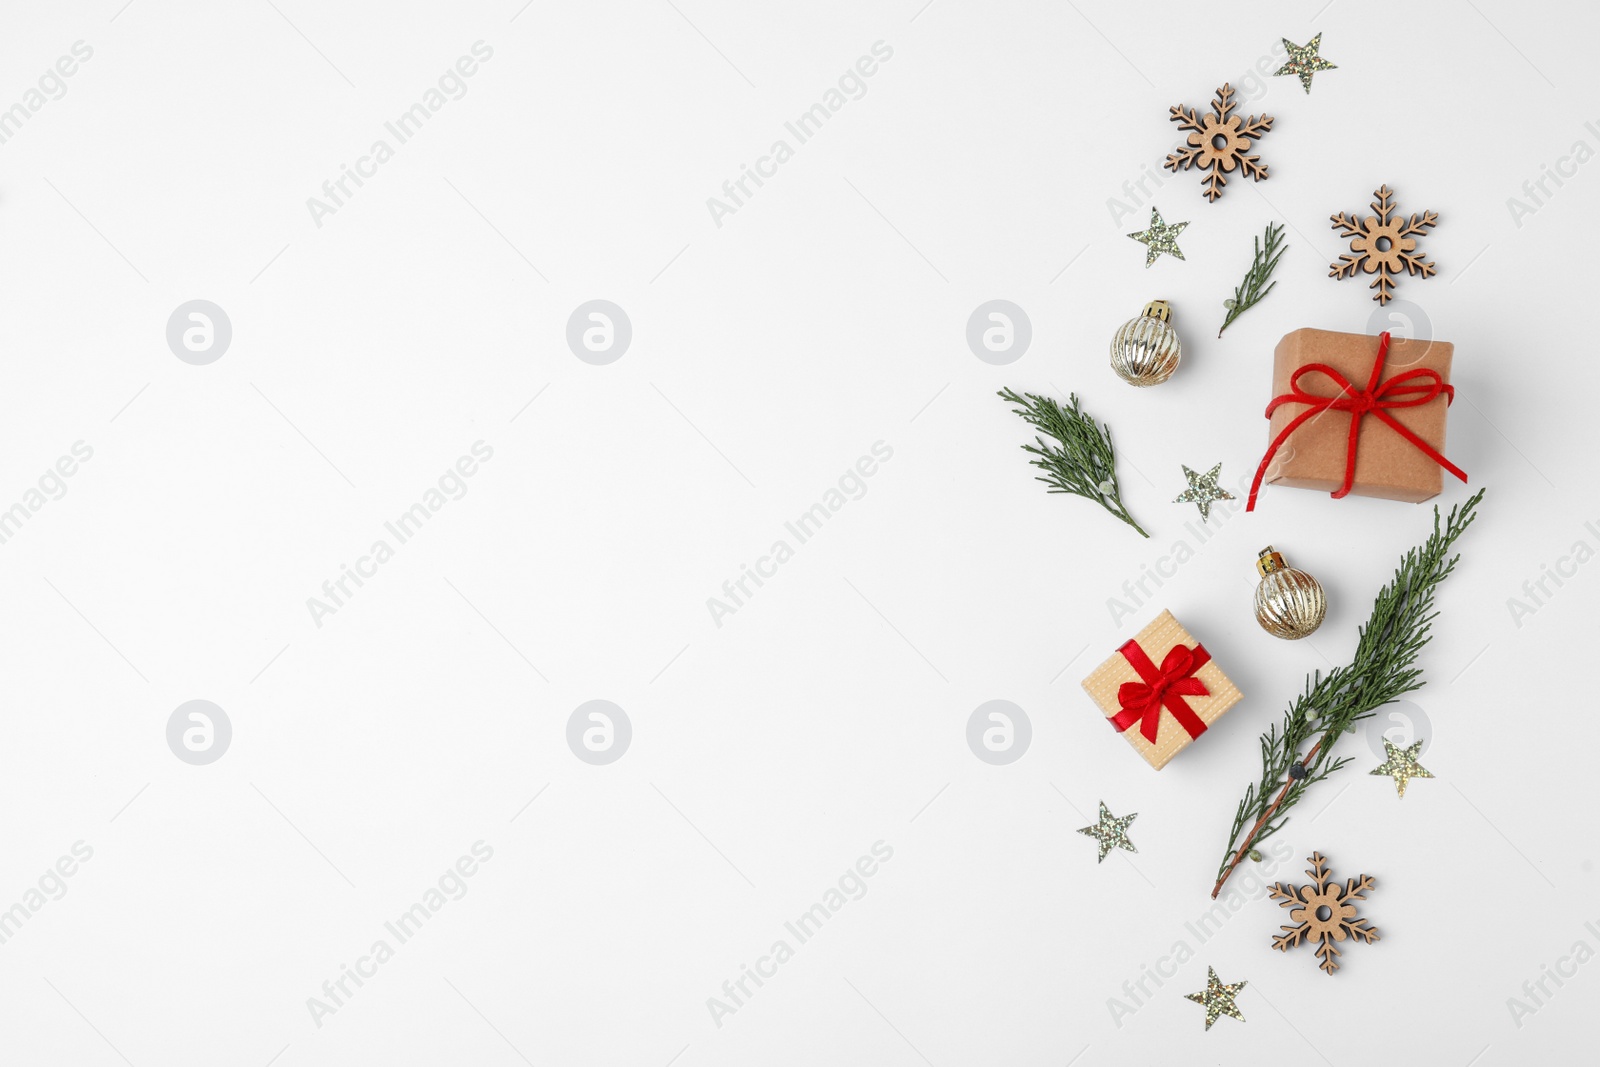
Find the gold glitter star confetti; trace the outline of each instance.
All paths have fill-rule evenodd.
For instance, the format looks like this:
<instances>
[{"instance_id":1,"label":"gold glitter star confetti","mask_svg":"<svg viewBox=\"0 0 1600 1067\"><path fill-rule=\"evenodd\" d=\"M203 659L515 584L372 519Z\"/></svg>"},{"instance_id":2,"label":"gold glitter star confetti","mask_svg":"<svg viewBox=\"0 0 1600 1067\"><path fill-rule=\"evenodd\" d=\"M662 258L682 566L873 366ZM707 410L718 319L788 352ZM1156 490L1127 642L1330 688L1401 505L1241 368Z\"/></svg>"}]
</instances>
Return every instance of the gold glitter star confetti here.
<instances>
[{"instance_id":1,"label":"gold glitter star confetti","mask_svg":"<svg viewBox=\"0 0 1600 1067\"><path fill-rule=\"evenodd\" d=\"M1305 872L1315 882L1296 888L1279 882L1270 887L1271 898L1290 911L1289 918L1299 925L1280 927L1285 933L1273 937L1272 947L1285 952L1304 941L1318 942L1315 954L1321 961L1319 967L1331 976L1339 967L1337 942L1360 940L1370 945L1380 939L1378 929L1369 925L1365 917L1357 918L1357 907L1351 902L1364 900L1364 894L1374 888L1374 880L1365 874L1339 885L1327 871L1325 858L1315 851L1308 859L1314 865Z\"/></svg>"},{"instance_id":2,"label":"gold glitter star confetti","mask_svg":"<svg viewBox=\"0 0 1600 1067\"><path fill-rule=\"evenodd\" d=\"M1095 838L1099 844L1099 853L1097 863L1102 862L1112 848L1117 847L1136 853L1137 849L1128 838L1127 829L1133 820L1137 818L1137 813L1122 817L1113 817L1102 800L1099 804L1099 820L1097 824L1088 827L1080 828L1077 832Z\"/></svg>"},{"instance_id":3,"label":"gold glitter star confetti","mask_svg":"<svg viewBox=\"0 0 1600 1067\"><path fill-rule=\"evenodd\" d=\"M1282 39L1290 58L1284 66L1275 72L1275 76L1293 75L1298 76L1307 95L1311 91L1313 74L1325 70L1338 69L1335 65L1318 55L1322 36L1320 32L1304 46L1295 45L1286 38Z\"/></svg>"},{"instance_id":4,"label":"gold glitter star confetti","mask_svg":"<svg viewBox=\"0 0 1600 1067\"><path fill-rule=\"evenodd\" d=\"M1185 259L1176 242L1176 237L1190 223L1186 221L1173 224L1165 224L1158 209L1152 208L1150 228L1144 231L1128 234L1129 237L1147 245L1147 269L1154 263L1160 254L1169 254L1181 260Z\"/></svg>"},{"instance_id":5,"label":"gold glitter star confetti","mask_svg":"<svg viewBox=\"0 0 1600 1067\"><path fill-rule=\"evenodd\" d=\"M1183 464L1182 468L1190 486L1175 499L1172 503L1197 503L1203 522L1208 521L1211 503L1217 500L1230 500L1235 499L1232 494L1219 488L1217 484L1220 474L1220 462L1202 477Z\"/></svg>"},{"instance_id":6,"label":"gold glitter star confetti","mask_svg":"<svg viewBox=\"0 0 1600 1067\"><path fill-rule=\"evenodd\" d=\"M1206 1011L1206 1019L1205 1028L1207 1032L1221 1015L1227 1015L1245 1023L1244 1017L1235 1003L1235 998L1246 986L1246 982L1230 983L1226 984L1221 982L1213 969L1208 966L1208 981L1206 990L1196 993L1186 994L1185 999L1205 1005Z\"/></svg>"},{"instance_id":7,"label":"gold glitter star confetti","mask_svg":"<svg viewBox=\"0 0 1600 1067\"><path fill-rule=\"evenodd\" d=\"M1408 781L1412 778L1434 778L1432 774L1417 761L1423 741L1419 740L1407 748L1401 749L1388 739L1383 738L1387 758L1384 763L1369 773L1373 775L1386 775L1394 778L1399 798L1403 798Z\"/></svg>"}]
</instances>

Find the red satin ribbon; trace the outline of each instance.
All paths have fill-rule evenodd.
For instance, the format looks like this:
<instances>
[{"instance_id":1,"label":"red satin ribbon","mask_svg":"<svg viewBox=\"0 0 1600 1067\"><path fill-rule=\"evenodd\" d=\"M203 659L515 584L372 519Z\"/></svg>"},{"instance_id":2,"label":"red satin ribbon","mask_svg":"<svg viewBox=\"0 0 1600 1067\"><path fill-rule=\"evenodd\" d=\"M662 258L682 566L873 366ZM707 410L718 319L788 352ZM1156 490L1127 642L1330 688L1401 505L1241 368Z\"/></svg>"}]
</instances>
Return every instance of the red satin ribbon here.
<instances>
[{"instance_id":1,"label":"red satin ribbon","mask_svg":"<svg viewBox=\"0 0 1600 1067\"><path fill-rule=\"evenodd\" d=\"M1119 650L1144 682L1125 682L1118 689L1118 700L1122 710L1108 719L1118 732L1124 732L1136 722L1140 722L1140 733L1153 745L1157 740L1161 711L1164 706L1193 739L1208 729L1184 700L1185 695L1209 695L1209 690L1192 674L1211 660L1209 654L1199 643L1192 649L1180 644L1169 649L1159 671L1134 639L1129 640Z\"/></svg>"},{"instance_id":2,"label":"red satin ribbon","mask_svg":"<svg viewBox=\"0 0 1600 1067\"><path fill-rule=\"evenodd\" d=\"M1295 371L1290 381L1291 392L1272 399L1265 412L1268 418L1283 403L1307 404L1309 408L1295 417L1273 440L1256 471L1245 510L1252 511L1267 468L1285 440L1307 420L1328 410L1350 412L1346 470L1341 487L1330 495L1336 500L1348 495L1354 480L1359 434L1363 417L1370 414L1379 418L1443 468L1466 483L1468 475L1384 409L1425 405L1442 394L1453 403L1454 389L1434 369L1416 368L1380 383L1391 335L1385 331L1380 337L1376 358L1365 390L1358 390L1334 369L1322 363L1309 364ZM1314 372L1325 374L1340 390L1332 397L1315 396L1302 390L1298 382L1302 375ZM1427 384L1405 384L1415 379L1427 380Z\"/></svg>"}]
</instances>

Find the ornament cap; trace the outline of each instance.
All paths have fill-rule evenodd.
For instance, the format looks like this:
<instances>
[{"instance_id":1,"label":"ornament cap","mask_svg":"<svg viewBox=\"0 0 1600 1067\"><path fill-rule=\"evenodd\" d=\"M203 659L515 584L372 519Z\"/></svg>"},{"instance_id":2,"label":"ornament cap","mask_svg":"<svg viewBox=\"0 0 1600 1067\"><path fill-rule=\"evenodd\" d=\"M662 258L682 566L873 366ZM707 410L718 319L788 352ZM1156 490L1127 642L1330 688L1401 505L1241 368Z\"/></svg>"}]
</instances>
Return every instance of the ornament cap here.
<instances>
[{"instance_id":1,"label":"ornament cap","mask_svg":"<svg viewBox=\"0 0 1600 1067\"><path fill-rule=\"evenodd\" d=\"M1169 321L1171 313L1170 305L1164 300L1157 300L1149 301L1142 310L1141 315L1145 317L1151 317L1163 322Z\"/></svg>"},{"instance_id":2,"label":"ornament cap","mask_svg":"<svg viewBox=\"0 0 1600 1067\"><path fill-rule=\"evenodd\" d=\"M1281 554L1269 545L1259 552L1256 564L1259 575L1263 577L1276 571L1286 569L1287 566Z\"/></svg>"}]
</instances>

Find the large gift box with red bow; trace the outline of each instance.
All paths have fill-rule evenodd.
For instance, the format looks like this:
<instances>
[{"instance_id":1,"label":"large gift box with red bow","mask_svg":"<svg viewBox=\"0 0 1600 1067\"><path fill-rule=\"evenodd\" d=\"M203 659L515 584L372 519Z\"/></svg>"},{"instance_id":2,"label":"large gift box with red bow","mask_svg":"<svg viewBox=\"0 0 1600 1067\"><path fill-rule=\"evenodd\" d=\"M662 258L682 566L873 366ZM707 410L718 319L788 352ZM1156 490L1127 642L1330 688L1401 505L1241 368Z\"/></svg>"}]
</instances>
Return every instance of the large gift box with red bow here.
<instances>
[{"instance_id":1,"label":"large gift box with red bow","mask_svg":"<svg viewBox=\"0 0 1600 1067\"><path fill-rule=\"evenodd\" d=\"M1192 743L1243 696L1203 647L1168 611L1164 611L1081 682L1084 688L1102 711L1112 729L1120 733L1151 766L1159 771L1172 757Z\"/></svg>"},{"instance_id":2,"label":"large gift box with red bow","mask_svg":"<svg viewBox=\"0 0 1600 1067\"><path fill-rule=\"evenodd\" d=\"M1466 482L1468 476L1444 455L1447 412L1455 393L1450 381L1453 345L1445 341L1391 338L1389 333L1371 336L1301 328L1283 337L1274 351L1273 398L1268 407L1270 443L1251 488L1247 510L1253 510L1262 483L1320 490L1339 498L1349 494L1419 502L1440 494L1444 472Z\"/></svg>"}]
</instances>

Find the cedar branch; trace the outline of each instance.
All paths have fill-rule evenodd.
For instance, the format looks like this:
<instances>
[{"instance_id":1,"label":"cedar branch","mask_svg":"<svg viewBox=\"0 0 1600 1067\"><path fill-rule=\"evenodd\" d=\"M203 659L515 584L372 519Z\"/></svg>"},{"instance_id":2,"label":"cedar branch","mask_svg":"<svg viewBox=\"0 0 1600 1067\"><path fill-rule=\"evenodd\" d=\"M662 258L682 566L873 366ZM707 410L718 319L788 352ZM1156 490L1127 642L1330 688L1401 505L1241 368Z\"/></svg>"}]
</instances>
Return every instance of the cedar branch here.
<instances>
[{"instance_id":1,"label":"cedar branch","mask_svg":"<svg viewBox=\"0 0 1600 1067\"><path fill-rule=\"evenodd\" d=\"M1431 640L1435 591L1453 571L1460 557L1450 549L1473 522L1484 494L1481 490L1450 511L1442 526L1438 507L1434 508L1434 528L1427 541L1404 554L1390 582L1379 591L1367 623L1359 629L1358 645L1351 662L1326 674L1315 672L1307 680L1305 691L1261 739L1262 772L1259 782L1250 784L1237 808L1212 895L1215 899L1248 852L1287 823L1287 813L1314 783L1327 779L1350 761L1332 755L1338 739L1376 709L1422 687L1423 671L1415 665L1422 648ZM1289 772L1297 765L1305 773L1297 779Z\"/></svg>"}]
</instances>

